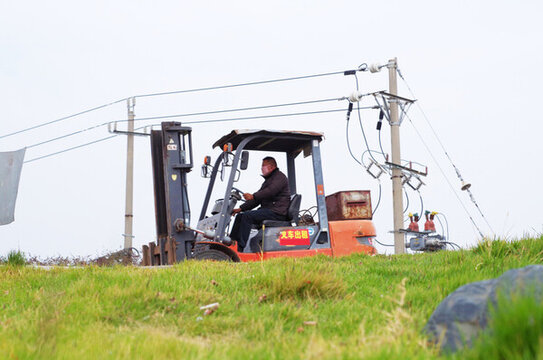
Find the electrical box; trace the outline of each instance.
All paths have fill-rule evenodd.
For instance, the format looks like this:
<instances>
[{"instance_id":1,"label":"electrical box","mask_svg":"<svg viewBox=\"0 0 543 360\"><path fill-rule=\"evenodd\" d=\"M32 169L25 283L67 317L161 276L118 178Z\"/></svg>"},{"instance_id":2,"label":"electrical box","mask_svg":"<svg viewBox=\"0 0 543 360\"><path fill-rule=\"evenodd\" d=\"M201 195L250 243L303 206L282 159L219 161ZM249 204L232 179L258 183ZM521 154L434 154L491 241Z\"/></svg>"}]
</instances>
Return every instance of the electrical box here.
<instances>
[{"instance_id":1,"label":"electrical box","mask_svg":"<svg viewBox=\"0 0 543 360\"><path fill-rule=\"evenodd\" d=\"M440 235L422 235L422 236L410 238L406 244L406 248L408 248L414 251L433 251L444 250L446 247L446 240Z\"/></svg>"},{"instance_id":2,"label":"electrical box","mask_svg":"<svg viewBox=\"0 0 543 360\"><path fill-rule=\"evenodd\" d=\"M372 212L370 191L354 190L356 191L345 191L337 192L326 197L326 205L329 221L348 220L364 219L368 220L372 220Z\"/></svg>"}]
</instances>

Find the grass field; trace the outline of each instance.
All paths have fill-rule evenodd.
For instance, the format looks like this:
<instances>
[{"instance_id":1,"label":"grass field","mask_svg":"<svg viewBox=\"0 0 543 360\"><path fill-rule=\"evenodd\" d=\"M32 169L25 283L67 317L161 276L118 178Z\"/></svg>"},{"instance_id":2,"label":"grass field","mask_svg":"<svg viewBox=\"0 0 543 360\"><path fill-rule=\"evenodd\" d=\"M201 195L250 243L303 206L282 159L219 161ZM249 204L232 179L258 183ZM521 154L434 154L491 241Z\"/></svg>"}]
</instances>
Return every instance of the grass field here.
<instances>
[{"instance_id":1,"label":"grass field","mask_svg":"<svg viewBox=\"0 0 543 360\"><path fill-rule=\"evenodd\" d=\"M448 294L466 283L497 277L508 269L543 263L543 237L511 242L497 240L484 242L472 250L396 256L372 256L356 255L343 258L316 257L301 259L280 259L248 264L189 261L169 268L144 268L129 266L38 269L14 264L0 266L0 359L166 359L170 358L213 359L421 359L446 357L426 342L422 329L433 310ZM495 335L485 337L474 349L455 355L456 359L473 358L536 358L543 347L543 312L540 305L532 302L519 304L497 318ZM536 324L519 320L509 327L508 316L533 318L535 313ZM200 306L219 302L219 307L206 316ZM520 331L523 339L517 339Z\"/></svg>"}]
</instances>

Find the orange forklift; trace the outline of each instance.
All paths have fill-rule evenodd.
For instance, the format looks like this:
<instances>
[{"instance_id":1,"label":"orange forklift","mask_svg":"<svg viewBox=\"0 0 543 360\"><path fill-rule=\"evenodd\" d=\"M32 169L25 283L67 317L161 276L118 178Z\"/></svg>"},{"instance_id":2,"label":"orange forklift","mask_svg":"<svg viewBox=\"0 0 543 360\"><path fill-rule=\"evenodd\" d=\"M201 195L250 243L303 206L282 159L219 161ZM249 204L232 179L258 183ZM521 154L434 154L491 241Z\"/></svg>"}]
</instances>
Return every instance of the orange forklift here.
<instances>
[{"instance_id":1,"label":"orange forklift","mask_svg":"<svg viewBox=\"0 0 543 360\"><path fill-rule=\"evenodd\" d=\"M376 254L373 243L376 233L372 220L370 191L343 191L325 197L319 142L323 141L323 134L314 132L263 130L235 130L217 140L212 146L222 150L212 166L210 157L206 155L202 170L202 176L210 180L196 228L190 226L190 210L187 188L187 174L193 167L191 128L176 122L163 122L161 130L152 130L151 138L157 241L143 246L143 265L169 265L188 259L242 262L263 260L278 257L302 257L320 254L332 256L341 256L357 253ZM250 152L254 151L283 153L286 159L291 199L286 221L264 221L261 226L252 230L247 245L242 251L238 251L236 243L227 235L232 219L232 211L242 199L243 191L233 186L248 166ZM301 154L312 159L316 201L316 216L300 215L301 194L297 194L296 173L296 158ZM224 197L210 206L210 200L218 177L225 182Z\"/></svg>"}]
</instances>

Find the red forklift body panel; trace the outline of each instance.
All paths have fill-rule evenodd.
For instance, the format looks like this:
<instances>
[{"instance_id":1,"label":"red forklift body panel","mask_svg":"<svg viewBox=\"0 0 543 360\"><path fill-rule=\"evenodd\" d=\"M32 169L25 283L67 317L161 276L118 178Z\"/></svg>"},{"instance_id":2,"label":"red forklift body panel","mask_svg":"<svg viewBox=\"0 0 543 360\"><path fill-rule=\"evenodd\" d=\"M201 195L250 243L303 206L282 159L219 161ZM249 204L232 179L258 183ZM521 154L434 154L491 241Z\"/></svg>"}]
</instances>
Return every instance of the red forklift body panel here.
<instances>
[{"instance_id":1,"label":"red forklift body panel","mask_svg":"<svg viewBox=\"0 0 543 360\"><path fill-rule=\"evenodd\" d=\"M373 246L373 240L376 236L375 228L371 220L347 220L345 221L329 221L330 233L332 249L332 255L336 257L349 255L355 253L365 253L369 255L376 254L376 250Z\"/></svg>"}]
</instances>

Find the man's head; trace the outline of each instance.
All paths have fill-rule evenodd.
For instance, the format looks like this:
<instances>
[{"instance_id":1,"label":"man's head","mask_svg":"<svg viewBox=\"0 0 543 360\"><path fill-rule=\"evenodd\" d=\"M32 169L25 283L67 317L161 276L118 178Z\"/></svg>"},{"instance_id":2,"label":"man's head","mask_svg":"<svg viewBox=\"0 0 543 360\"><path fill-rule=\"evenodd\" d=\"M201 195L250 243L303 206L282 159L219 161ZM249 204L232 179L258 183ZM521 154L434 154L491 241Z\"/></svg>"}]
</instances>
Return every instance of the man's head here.
<instances>
[{"instance_id":1,"label":"man's head","mask_svg":"<svg viewBox=\"0 0 543 360\"><path fill-rule=\"evenodd\" d=\"M277 168L277 164L275 159L272 157L265 157L262 161L262 168L261 166L262 174L263 176L267 176Z\"/></svg>"}]
</instances>

